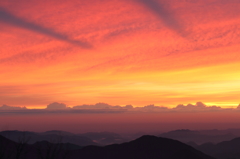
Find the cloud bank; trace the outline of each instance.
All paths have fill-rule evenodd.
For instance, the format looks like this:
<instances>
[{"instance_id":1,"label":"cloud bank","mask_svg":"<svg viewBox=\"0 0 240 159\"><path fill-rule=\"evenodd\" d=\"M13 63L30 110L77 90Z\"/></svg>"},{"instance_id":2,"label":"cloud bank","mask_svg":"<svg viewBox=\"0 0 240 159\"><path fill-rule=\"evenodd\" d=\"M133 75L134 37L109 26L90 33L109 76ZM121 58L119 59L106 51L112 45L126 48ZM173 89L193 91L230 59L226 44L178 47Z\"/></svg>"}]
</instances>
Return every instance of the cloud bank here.
<instances>
[{"instance_id":1,"label":"cloud bank","mask_svg":"<svg viewBox=\"0 0 240 159\"><path fill-rule=\"evenodd\" d=\"M45 109L66 109L67 108L66 104L62 103L61 103L56 102L52 103L46 106L48 107Z\"/></svg>"},{"instance_id":2,"label":"cloud bank","mask_svg":"<svg viewBox=\"0 0 240 159\"><path fill-rule=\"evenodd\" d=\"M2 110L27 110L27 108L26 107L22 107L10 106L4 104L4 106L3 104L0 108L0 112Z\"/></svg>"},{"instance_id":3,"label":"cloud bank","mask_svg":"<svg viewBox=\"0 0 240 159\"><path fill-rule=\"evenodd\" d=\"M234 108L222 108L219 106L208 106L201 102L197 102L195 105L191 104L186 105L180 104L175 107L171 108L170 108L163 106L147 105L143 107L134 107L131 105L122 106L116 105L110 105L106 103L97 103L93 105L85 105L87 104L74 106L71 108L66 106L66 104L62 103L55 102L50 104L44 109L28 109L25 107L17 107L4 105L0 107L0 114L3 113L22 113L24 114L45 113L91 113L134 113L168 113L193 112L240 112L240 104L238 107Z\"/></svg>"},{"instance_id":4,"label":"cloud bank","mask_svg":"<svg viewBox=\"0 0 240 159\"><path fill-rule=\"evenodd\" d=\"M56 32L48 28L46 28L42 26L28 21L22 18L16 16L7 11L3 8L0 7L0 21L1 23L5 23L12 26L25 29L28 30L45 35L58 40L67 42L68 43L79 46L83 48L88 49L92 48L91 44L88 43L83 41L73 40L71 39L66 35L59 33Z\"/></svg>"}]
</instances>

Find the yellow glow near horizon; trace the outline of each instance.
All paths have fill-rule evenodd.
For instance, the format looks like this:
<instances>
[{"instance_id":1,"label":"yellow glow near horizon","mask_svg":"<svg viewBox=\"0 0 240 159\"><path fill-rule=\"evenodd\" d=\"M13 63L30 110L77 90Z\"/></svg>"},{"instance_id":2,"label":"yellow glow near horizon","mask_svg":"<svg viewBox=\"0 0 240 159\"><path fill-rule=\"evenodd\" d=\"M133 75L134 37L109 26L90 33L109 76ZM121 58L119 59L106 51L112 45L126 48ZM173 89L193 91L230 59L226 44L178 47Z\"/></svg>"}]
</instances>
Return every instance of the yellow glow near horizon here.
<instances>
[{"instance_id":1,"label":"yellow glow near horizon","mask_svg":"<svg viewBox=\"0 0 240 159\"><path fill-rule=\"evenodd\" d=\"M3 13L0 18L0 41L2 45L0 49L0 104L27 106L29 108L43 108L51 102L63 102L70 106L103 102L115 105L122 105L131 104L135 106L142 106L150 104L161 105L172 107L182 103L193 103L201 101L210 105L216 105L224 107L232 107L238 105L240 92L240 45L239 28L240 24L239 3L231 2L224 3L211 0L214 5L222 9L211 8L208 2L198 0L194 2L166 1L166 10L170 11L171 24L161 17L166 15L158 15L142 4L136 1L102 0L83 1L71 0L65 3L54 0L50 2L34 0L30 2L26 0L19 1L13 0L6 2L0 2L0 9ZM85 42L92 44L92 48L86 47ZM5 17L13 21L6 21Z\"/></svg>"}]
</instances>

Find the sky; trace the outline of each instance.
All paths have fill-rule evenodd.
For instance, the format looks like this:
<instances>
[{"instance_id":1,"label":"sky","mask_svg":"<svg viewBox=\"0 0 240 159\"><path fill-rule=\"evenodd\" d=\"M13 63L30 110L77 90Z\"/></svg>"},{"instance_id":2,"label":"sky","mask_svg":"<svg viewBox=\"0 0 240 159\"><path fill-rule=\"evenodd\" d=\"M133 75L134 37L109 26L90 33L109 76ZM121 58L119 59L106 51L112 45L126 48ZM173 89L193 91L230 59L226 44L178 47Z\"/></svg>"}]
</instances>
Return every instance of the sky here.
<instances>
[{"instance_id":1,"label":"sky","mask_svg":"<svg viewBox=\"0 0 240 159\"><path fill-rule=\"evenodd\" d=\"M44 108L49 104L55 102L65 103L69 107L85 104L94 104L100 102L122 106L130 104L134 107L139 107L153 104L172 108L179 104L195 103L201 101L208 105L216 105L225 108L236 108L240 102L240 51L240 0L109 0L70 0L66 1L60 0L0 0L0 105L23 106L30 108Z\"/></svg>"}]
</instances>

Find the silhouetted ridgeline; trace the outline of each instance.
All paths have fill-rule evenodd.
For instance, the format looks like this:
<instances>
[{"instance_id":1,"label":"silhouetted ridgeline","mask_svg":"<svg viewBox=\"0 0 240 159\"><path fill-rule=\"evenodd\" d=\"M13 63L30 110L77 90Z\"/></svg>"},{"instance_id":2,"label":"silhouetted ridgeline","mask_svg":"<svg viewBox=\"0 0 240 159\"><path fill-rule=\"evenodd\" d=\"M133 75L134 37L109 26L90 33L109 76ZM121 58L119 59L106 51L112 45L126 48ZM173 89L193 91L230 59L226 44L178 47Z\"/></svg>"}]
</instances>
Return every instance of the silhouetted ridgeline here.
<instances>
[{"instance_id":1,"label":"silhouetted ridgeline","mask_svg":"<svg viewBox=\"0 0 240 159\"><path fill-rule=\"evenodd\" d=\"M83 159L95 158L102 159L157 159L161 158L162 159L213 159L213 157L211 157L202 153L202 152L198 151L190 146L187 145L175 140L164 138L157 137L153 136L143 136L133 141L121 144L116 144L103 147L91 146L84 147L83 149L76 151L75 150L75 155L79 156Z\"/></svg>"},{"instance_id":2,"label":"silhouetted ridgeline","mask_svg":"<svg viewBox=\"0 0 240 159\"><path fill-rule=\"evenodd\" d=\"M164 133L160 134L159 137L164 137L174 139L180 141L184 143L188 143L193 142L199 145L200 144L207 143L205 142L218 143L224 141L233 139L239 136L240 136L239 129L218 130L200 130L196 131L185 129L180 129L182 130L177 130L171 131Z\"/></svg>"},{"instance_id":3,"label":"silhouetted ridgeline","mask_svg":"<svg viewBox=\"0 0 240 159\"><path fill-rule=\"evenodd\" d=\"M29 139L28 142L30 144L44 140L50 142L56 142L69 143L75 144L80 146L95 145L107 145L117 143L122 143L128 141L129 141L118 134L109 132L91 132L80 134L74 134L69 132L54 130L40 133L34 132L24 131L11 130L7 131L4 131L0 132L0 136L1 135L13 141L18 142L19 138L20 137L24 137L24 136Z\"/></svg>"},{"instance_id":4,"label":"silhouetted ridgeline","mask_svg":"<svg viewBox=\"0 0 240 159\"><path fill-rule=\"evenodd\" d=\"M0 154L3 154L1 159L16 159L19 153L19 159L160 159L158 158L165 159L215 159L187 145L175 140L164 138L152 136L143 136L133 141L121 144L116 144L102 147L98 146L87 146L83 148L76 149L75 145L70 145L58 143L53 144L46 141L30 145L23 143L25 145L23 147L19 152L17 148L20 143L17 143L0 136Z\"/></svg>"},{"instance_id":5,"label":"silhouetted ridgeline","mask_svg":"<svg viewBox=\"0 0 240 159\"><path fill-rule=\"evenodd\" d=\"M70 150L77 149L82 149L79 146L67 143L66 144L60 143L50 143L46 141L38 142L32 145L27 144L27 142L26 138L19 138L19 141L17 142L12 141L0 135L0 159L66 159L68 154Z\"/></svg>"},{"instance_id":6,"label":"silhouetted ridgeline","mask_svg":"<svg viewBox=\"0 0 240 159\"><path fill-rule=\"evenodd\" d=\"M205 153L215 157L218 159L240 159L240 137L229 141L224 141L217 144L207 143L200 145L195 148Z\"/></svg>"},{"instance_id":7,"label":"silhouetted ridgeline","mask_svg":"<svg viewBox=\"0 0 240 159\"><path fill-rule=\"evenodd\" d=\"M163 133L159 136L175 139L188 144L197 149L205 153L218 159L240 159L240 130L238 129L233 129L219 130L215 129L211 130L204 130L194 131L186 129L182 129L180 130L176 130L165 133ZM197 144L202 144L200 145Z\"/></svg>"}]
</instances>

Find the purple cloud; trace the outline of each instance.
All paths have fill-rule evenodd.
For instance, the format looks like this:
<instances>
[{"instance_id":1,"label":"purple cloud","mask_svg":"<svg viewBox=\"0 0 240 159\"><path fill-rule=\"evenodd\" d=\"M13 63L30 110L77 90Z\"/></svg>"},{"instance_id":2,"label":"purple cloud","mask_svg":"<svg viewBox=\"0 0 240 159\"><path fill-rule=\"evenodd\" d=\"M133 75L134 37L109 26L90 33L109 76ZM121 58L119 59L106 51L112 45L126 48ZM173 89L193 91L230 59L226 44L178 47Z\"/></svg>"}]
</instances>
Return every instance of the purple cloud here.
<instances>
[{"instance_id":1,"label":"purple cloud","mask_svg":"<svg viewBox=\"0 0 240 159\"><path fill-rule=\"evenodd\" d=\"M59 33L58 33L51 29L43 27L43 26L28 21L22 18L16 16L7 11L3 8L0 7L0 22L3 23L28 30L38 33L43 34L55 39L79 46L83 48L88 49L92 48L91 44L88 43L83 41L73 40L71 39L66 35Z\"/></svg>"},{"instance_id":2,"label":"purple cloud","mask_svg":"<svg viewBox=\"0 0 240 159\"><path fill-rule=\"evenodd\" d=\"M183 27L178 21L175 16L171 13L170 12L165 6L158 1L154 0L136 0L139 2L144 5L144 6L158 17L165 25L167 27L175 32L181 36L185 38L186 38L187 34Z\"/></svg>"}]
</instances>

